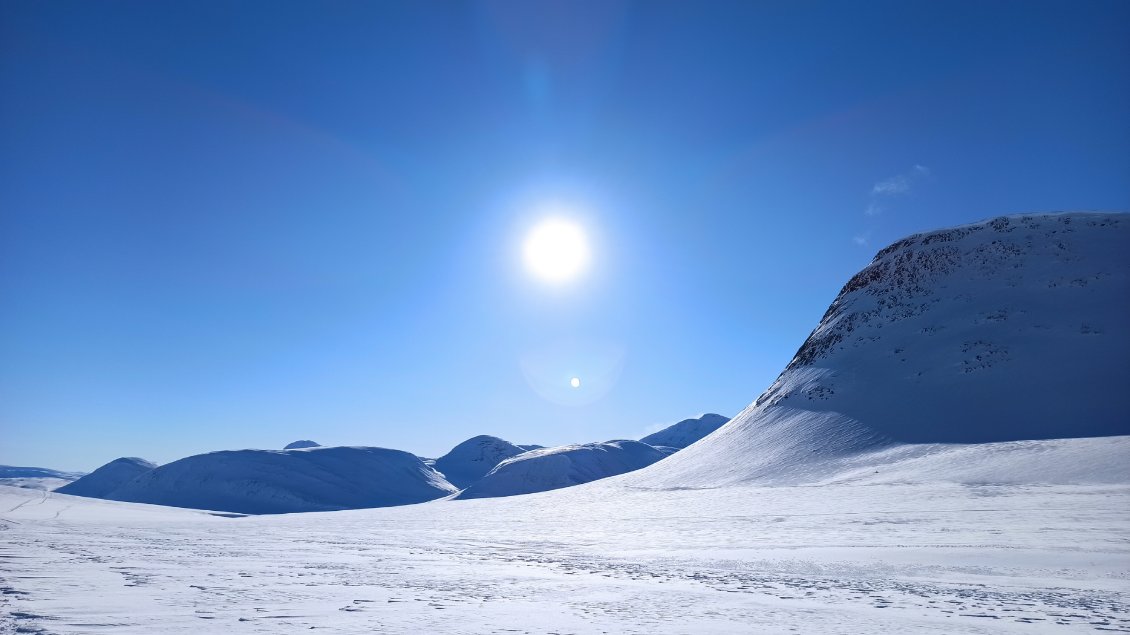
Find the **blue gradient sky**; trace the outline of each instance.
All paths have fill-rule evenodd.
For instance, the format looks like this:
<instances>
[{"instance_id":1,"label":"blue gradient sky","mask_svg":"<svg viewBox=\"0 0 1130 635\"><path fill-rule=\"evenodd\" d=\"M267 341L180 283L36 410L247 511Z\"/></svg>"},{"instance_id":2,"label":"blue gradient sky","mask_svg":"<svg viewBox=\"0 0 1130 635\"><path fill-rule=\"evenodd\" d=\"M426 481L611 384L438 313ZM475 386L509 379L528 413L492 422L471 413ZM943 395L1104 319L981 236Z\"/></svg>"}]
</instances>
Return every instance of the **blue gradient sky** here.
<instances>
[{"instance_id":1,"label":"blue gradient sky","mask_svg":"<svg viewBox=\"0 0 1130 635\"><path fill-rule=\"evenodd\" d=\"M87 470L123 454L166 462L192 453L238 447L277 447L298 438L399 448L434 457L474 433L545 445L640 436L659 425L708 410L733 415L758 395L787 363L841 286L878 248L908 233L1014 212L1130 208L1130 8L1126 2L756 2L530 3L12 2L0 9L0 463ZM585 278L557 288L533 280L521 266L521 238L549 200L571 205L593 240L593 262ZM566 390L572 373L586 381L582 391Z\"/></svg>"}]
</instances>

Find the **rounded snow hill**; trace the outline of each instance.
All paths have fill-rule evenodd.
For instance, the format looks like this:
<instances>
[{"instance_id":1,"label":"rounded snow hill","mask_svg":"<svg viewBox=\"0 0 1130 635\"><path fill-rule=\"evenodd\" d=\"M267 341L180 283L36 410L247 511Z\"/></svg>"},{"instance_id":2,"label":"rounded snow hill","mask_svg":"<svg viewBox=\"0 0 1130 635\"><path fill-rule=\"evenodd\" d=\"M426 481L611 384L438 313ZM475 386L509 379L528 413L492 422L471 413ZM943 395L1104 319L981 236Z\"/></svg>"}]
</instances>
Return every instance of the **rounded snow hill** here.
<instances>
[{"instance_id":1,"label":"rounded snow hill","mask_svg":"<svg viewBox=\"0 0 1130 635\"><path fill-rule=\"evenodd\" d=\"M504 460L525 453L527 449L499 438L487 435L480 435L458 444L450 452L435 460L434 467L446 477L448 481L460 489L465 488L483 477Z\"/></svg>"},{"instance_id":2,"label":"rounded snow hill","mask_svg":"<svg viewBox=\"0 0 1130 635\"><path fill-rule=\"evenodd\" d=\"M503 461L482 479L468 487L455 498L463 499L507 496L552 490L589 482L643 468L669 455L674 449L659 449L632 439L606 442L564 446L533 450Z\"/></svg>"},{"instance_id":3,"label":"rounded snow hill","mask_svg":"<svg viewBox=\"0 0 1130 635\"><path fill-rule=\"evenodd\" d=\"M68 484L56 489L58 493L97 498L105 498L107 494L140 475L150 471L157 467L154 463L135 457L123 457L114 460L100 467L94 471Z\"/></svg>"},{"instance_id":4,"label":"rounded snow hill","mask_svg":"<svg viewBox=\"0 0 1130 635\"><path fill-rule=\"evenodd\" d=\"M1130 434L1130 266L1130 215L1108 213L1069 213L1010 216L909 237L882 249L868 266L849 280L782 374L757 400L716 433L658 465L625 478L624 484L664 487L714 486L733 482L816 481L851 463L859 452L884 450L902 444L967 444Z\"/></svg>"},{"instance_id":5,"label":"rounded snow hill","mask_svg":"<svg viewBox=\"0 0 1130 635\"><path fill-rule=\"evenodd\" d=\"M321 447L321 445L311 440L298 440L286 445L283 450L302 449L316 447Z\"/></svg>"},{"instance_id":6,"label":"rounded snow hill","mask_svg":"<svg viewBox=\"0 0 1130 635\"><path fill-rule=\"evenodd\" d=\"M640 441L656 447L685 448L710 434L729 421L728 417L712 413L706 413L697 418L686 419L640 439Z\"/></svg>"},{"instance_id":7,"label":"rounded snow hill","mask_svg":"<svg viewBox=\"0 0 1130 635\"><path fill-rule=\"evenodd\" d=\"M368 447L320 447L294 451L256 450L222 451L188 457L157 468L123 485L104 497L114 500L253 514L340 510L392 506L423 502L452 494L456 489L414 455L403 451Z\"/></svg>"}]
</instances>

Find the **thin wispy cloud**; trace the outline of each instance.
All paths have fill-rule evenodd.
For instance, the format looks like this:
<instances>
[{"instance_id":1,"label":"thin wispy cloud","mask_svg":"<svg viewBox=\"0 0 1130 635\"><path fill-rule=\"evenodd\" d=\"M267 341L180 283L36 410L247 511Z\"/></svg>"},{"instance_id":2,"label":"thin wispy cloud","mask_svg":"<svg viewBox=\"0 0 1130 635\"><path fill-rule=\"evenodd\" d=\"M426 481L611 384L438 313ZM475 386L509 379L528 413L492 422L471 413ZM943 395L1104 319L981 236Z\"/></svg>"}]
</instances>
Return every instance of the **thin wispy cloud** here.
<instances>
[{"instance_id":1,"label":"thin wispy cloud","mask_svg":"<svg viewBox=\"0 0 1130 635\"><path fill-rule=\"evenodd\" d=\"M930 169L920 164L915 164L908 172L890 177L874 184L871 193L872 200L868 210L868 215L873 215L871 208L875 206L877 198L900 196L908 193L921 181L929 177L931 173Z\"/></svg>"},{"instance_id":2,"label":"thin wispy cloud","mask_svg":"<svg viewBox=\"0 0 1130 635\"><path fill-rule=\"evenodd\" d=\"M903 175L899 175L877 183L873 186L872 195L880 195L878 196L903 194L909 191L911 187L909 179Z\"/></svg>"},{"instance_id":3,"label":"thin wispy cloud","mask_svg":"<svg viewBox=\"0 0 1130 635\"><path fill-rule=\"evenodd\" d=\"M883 202L909 193L922 181L931 176L931 170L922 164L915 164L911 169L904 173L895 175L875 183L872 187L868 203L864 211L865 216L876 216L884 212L888 208Z\"/></svg>"},{"instance_id":4,"label":"thin wispy cloud","mask_svg":"<svg viewBox=\"0 0 1130 635\"><path fill-rule=\"evenodd\" d=\"M928 167L920 164L915 164L906 172L892 176L874 183L871 189L866 207L863 214L868 217L875 217L886 212L897 198L908 195L925 180L931 176L932 172ZM870 242L871 230L854 235L852 241L856 244L862 246L868 246Z\"/></svg>"}]
</instances>

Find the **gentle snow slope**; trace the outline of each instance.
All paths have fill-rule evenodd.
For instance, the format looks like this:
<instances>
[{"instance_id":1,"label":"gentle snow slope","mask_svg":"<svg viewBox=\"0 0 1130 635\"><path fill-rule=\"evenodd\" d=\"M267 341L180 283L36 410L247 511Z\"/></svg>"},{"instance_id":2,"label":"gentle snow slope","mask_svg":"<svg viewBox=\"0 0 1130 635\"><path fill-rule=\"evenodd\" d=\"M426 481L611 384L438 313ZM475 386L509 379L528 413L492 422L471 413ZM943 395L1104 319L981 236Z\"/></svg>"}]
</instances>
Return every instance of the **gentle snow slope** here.
<instances>
[{"instance_id":1,"label":"gentle snow slope","mask_svg":"<svg viewBox=\"0 0 1130 635\"><path fill-rule=\"evenodd\" d=\"M640 439L641 442L654 446L670 447L680 449L687 447L710 434L729 421L729 418L713 413L706 413L697 418L686 419Z\"/></svg>"},{"instance_id":2,"label":"gentle snow slope","mask_svg":"<svg viewBox=\"0 0 1130 635\"><path fill-rule=\"evenodd\" d=\"M711 436L655 466L621 478L625 484L646 487L707 487L736 482L812 482L833 477L853 461L880 462L908 453L949 452L945 447L898 448L900 443L959 443L1130 434L1130 329L1130 219L1120 214L1074 213L1004 217L971 225L912 236L881 250L872 263L848 282L804 345L774 384L750 406ZM1115 469L1130 458L1119 444L1099 470ZM859 453L880 453L861 459Z\"/></svg>"},{"instance_id":3,"label":"gentle snow slope","mask_svg":"<svg viewBox=\"0 0 1130 635\"><path fill-rule=\"evenodd\" d=\"M144 459L133 457L123 457L114 460L100 467L93 472L59 488L60 493L98 498L105 498L109 493L138 476L156 468L155 464Z\"/></svg>"},{"instance_id":4,"label":"gentle snow slope","mask_svg":"<svg viewBox=\"0 0 1130 635\"><path fill-rule=\"evenodd\" d=\"M483 478L470 486L456 497L462 499L507 496L537 492L572 486L643 468L667 456L669 452L638 441L619 440L610 442L563 446L529 451L502 462Z\"/></svg>"},{"instance_id":5,"label":"gentle snow slope","mask_svg":"<svg viewBox=\"0 0 1130 635\"><path fill-rule=\"evenodd\" d=\"M413 454L396 450L366 447L320 447L289 451L255 450L222 451L188 457L157 468L110 492L103 498L172 506L257 514L366 508L417 503L448 495L457 490Z\"/></svg>"},{"instance_id":6,"label":"gentle snow slope","mask_svg":"<svg viewBox=\"0 0 1130 635\"><path fill-rule=\"evenodd\" d=\"M479 480L504 460L522 454L526 449L499 438L486 435L480 435L458 444L450 452L435 460L435 469L442 473L452 484L461 489L466 487Z\"/></svg>"}]
</instances>

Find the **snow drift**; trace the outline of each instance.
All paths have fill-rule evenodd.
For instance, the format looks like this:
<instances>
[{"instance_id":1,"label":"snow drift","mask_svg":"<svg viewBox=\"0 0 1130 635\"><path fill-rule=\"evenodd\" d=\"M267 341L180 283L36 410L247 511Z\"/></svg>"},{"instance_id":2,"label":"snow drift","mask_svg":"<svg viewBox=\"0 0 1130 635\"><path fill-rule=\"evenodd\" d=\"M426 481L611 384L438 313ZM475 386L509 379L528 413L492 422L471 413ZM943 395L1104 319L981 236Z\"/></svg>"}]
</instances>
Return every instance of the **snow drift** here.
<instances>
[{"instance_id":1,"label":"snow drift","mask_svg":"<svg viewBox=\"0 0 1130 635\"><path fill-rule=\"evenodd\" d=\"M289 451L261 450L222 451L188 457L151 470L101 497L114 500L253 514L340 510L391 506L422 502L448 495L456 491L441 475L422 463L418 457L403 451L369 447L320 447Z\"/></svg>"},{"instance_id":2,"label":"snow drift","mask_svg":"<svg viewBox=\"0 0 1130 635\"><path fill-rule=\"evenodd\" d=\"M564 446L533 450L503 461L480 480L472 484L456 497L462 499L507 496L552 490L576 485L643 468L667 456L673 449L663 450L638 441L620 440L607 442Z\"/></svg>"},{"instance_id":3,"label":"snow drift","mask_svg":"<svg viewBox=\"0 0 1130 635\"><path fill-rule=\"evenodd\" d=\"M459 444L445 455L435 460L434 467L446 477L448 481L460 489L465 488L483 477L503 461L526 452L530 446L519 446L499 438L481 434Z\"/></svg>"},{"instance_id":4,"label":"snow drift","mask_svg":"<svg viewBox=\"0 0 1130 635\"><path fill-rule=\"evenodd\" d=\"M970 225L911 236L882 249L867 267L850 279L777 380L755 402L712 435L655 466L617 480L639 487L706 487L738 482L816 482L867 469L881 475L889 464L928 466L933 477L966 478L978 460L996 465L976 479L1007 479L1008 452L1024 447L1030 458L1064 474L1069 460L1088 460L1074 451L1045 452L1046 448L1096 446L1095 461L1105 462L1098 471L1125 478L1130 447L1125 437L1095 444L1015 443L1027 440L1130 435L1130 277L1130 220L1123 214L1069 213L1002 217Z\"/></svg>"},{"instance_id":5,"label":"snow drift","mask_svg":"<svg viewBox=\"0 0 1130 635\"><path fill-rule=\"evenodd\" d=\"M55 490L60 493L97 498L104 498L119 487L140 475L150 471L157 466L153 463L137 457L123 457L114 460L100 467L93 472Z\"/></svg>"}]
</instances>

